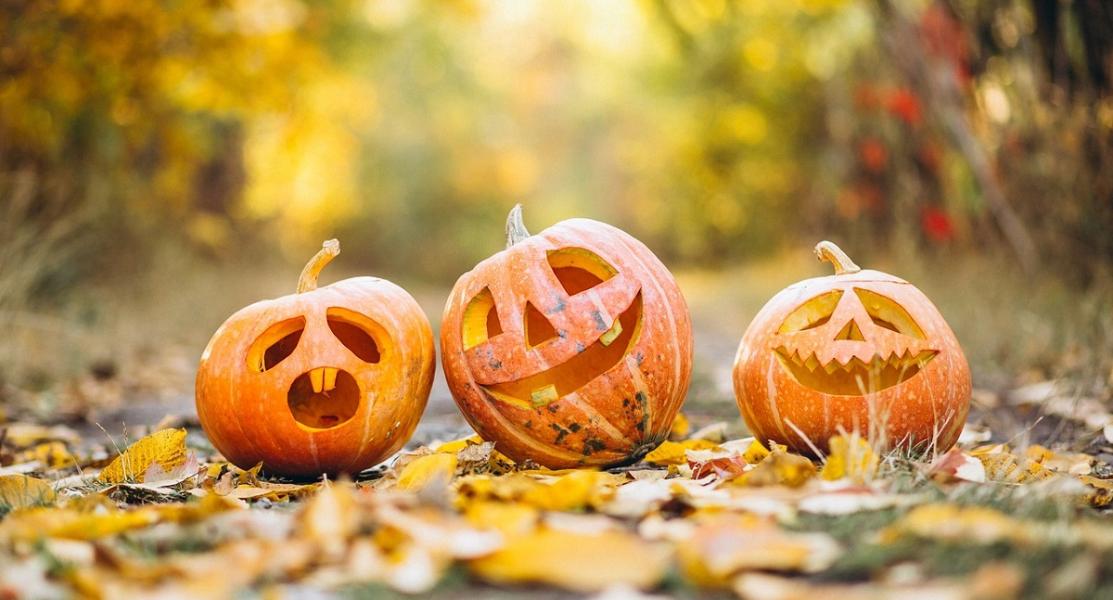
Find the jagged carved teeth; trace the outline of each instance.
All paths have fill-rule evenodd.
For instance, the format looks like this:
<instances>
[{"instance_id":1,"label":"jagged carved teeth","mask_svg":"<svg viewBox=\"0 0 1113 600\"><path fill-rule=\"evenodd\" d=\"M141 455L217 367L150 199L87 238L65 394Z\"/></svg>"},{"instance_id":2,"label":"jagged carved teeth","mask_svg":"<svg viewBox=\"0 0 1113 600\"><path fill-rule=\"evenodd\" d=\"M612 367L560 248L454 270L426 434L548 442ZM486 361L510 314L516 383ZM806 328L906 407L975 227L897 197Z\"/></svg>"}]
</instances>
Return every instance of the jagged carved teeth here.
<instances>
[{"instance_id":1,"label":"jagged carved teeth","mask_svg":"<svg viewBox=\"0 0 1113 600\"><path fill-rule=\"evenodd\" d=\"M790 352L787 348L782 346L776 350L781 356L795 365L806 368L809 372L814 372L818 369L830 374L840 370L847 372L862 371L880 371L886 369L902 370L923 368L938 352L928 349L914 353L910 348L900 352L895 351L887 355L876 354L867 362L857 357L853 357L845 363L841 363L837 360L833 359L826 363L822 363L814 351L803 357L796 352Z\"/></svg>"}]
</instances>

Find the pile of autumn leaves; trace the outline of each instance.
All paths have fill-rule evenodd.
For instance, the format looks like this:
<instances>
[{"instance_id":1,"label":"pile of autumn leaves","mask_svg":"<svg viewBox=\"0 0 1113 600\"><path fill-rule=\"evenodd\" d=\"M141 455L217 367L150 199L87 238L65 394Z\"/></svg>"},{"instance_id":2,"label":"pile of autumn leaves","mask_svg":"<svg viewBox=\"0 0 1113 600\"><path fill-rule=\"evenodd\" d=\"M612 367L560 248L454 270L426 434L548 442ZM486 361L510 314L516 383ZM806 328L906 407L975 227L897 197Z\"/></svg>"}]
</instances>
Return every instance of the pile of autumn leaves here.
<instances>
[{"instance_id":1,"label":"pile of autumn leaves","mask_svg":"<svg viewBox=\"0 0 1113 600\"><path fill-rule=\"evenodd\" d=\"M76 592L96 597L145 597L156 593L220 596L267 586L300 586L333 590L355 585L382 585L405 593L428 593L451 573L464 571L476 580L501 585L544 585L580 592L658 588L665 584L734 589L740 596L770 598L845 592L854 587L810 583L798 575L824 572L837 562L845 549L833 535L792 527L802 517L900 509L903 515L879 532L878 544L913 539L958 540L974 544L1055 542L1108 554L1113 551L1113 525L1055 526L1023 521L995 509L946 503L923 489L956 489L966 486L1026 486L1102 508L1113 500L1113 481L1096 477L1092 456L1059 453L1035 445L1020 454L1001 444L953 450L927 463L892 454L881 456L863 438L848 434L831 439L831 453L820 463L752 439L724 441L714 429L662 444L637 465L613 471L520 469L479 438L462 439L402 454L384 471L369 480L299 484L268 481L255 469L244 471L226 463L205 461L188 448L185 429L160 429L112 456L74 458L72 437L64 428L9 427L0 475L0 562L0 596L56 597ZM897 470L922 482L921 488L899 489L892 476ZM971 589L943 580L931 583L937 593Z\"/></svg>"}]
</instances>

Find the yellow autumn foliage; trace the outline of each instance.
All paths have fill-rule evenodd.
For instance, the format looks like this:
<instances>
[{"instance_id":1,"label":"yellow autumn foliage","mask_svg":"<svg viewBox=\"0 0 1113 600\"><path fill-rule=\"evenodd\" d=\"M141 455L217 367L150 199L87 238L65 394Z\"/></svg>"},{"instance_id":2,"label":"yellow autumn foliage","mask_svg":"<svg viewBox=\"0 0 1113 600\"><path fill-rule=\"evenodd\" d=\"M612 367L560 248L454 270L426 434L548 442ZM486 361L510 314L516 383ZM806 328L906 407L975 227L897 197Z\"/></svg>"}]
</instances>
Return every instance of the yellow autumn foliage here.
<instances>
[{"instance_id":1,"label":"yellow autumn foliage","mask_svg":"<svg viewBox=\"0 0 1113 600\"><path fill-rule=\"evenodd\" d=\"M131 445L102 470L97 479L102 483L115 484L133 482L143 482L149 470L155 465L163 473L169 472L185 463L187 456L185 441L187 433L185 429L167 429L152 433Z\"/></svg>"}]
</instances>

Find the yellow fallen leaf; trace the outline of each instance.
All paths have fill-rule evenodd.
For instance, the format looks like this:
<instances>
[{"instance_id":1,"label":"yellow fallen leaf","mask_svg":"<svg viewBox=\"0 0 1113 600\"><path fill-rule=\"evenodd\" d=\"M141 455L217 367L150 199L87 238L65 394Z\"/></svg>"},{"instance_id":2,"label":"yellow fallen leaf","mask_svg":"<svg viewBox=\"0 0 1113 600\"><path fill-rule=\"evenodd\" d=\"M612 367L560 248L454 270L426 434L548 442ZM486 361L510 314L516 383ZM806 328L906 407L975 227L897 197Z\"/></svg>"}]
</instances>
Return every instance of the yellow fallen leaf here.
<instances>
[{"instance_id":1,"label":"yellow fallen leaf","mask_svg":"<svg viewBox=\"0 0 1113 600\"><path fill-rule=\"evenodd\" d=\"M26 450L16 453L14 459L15 464L36 461L50 468L64 468L77 462L66 444L60 441L50 441L38 444Z\"/></svg>"},{"instance_id":2,"label":"yellow fallen leaf","mask_svg":"<svg viewBox=\"0 0 1113 600\"><path fill-rule=\"evenodd\" d=\"M919 537L968 543L989 544L1004 540L1024 541L1031 535L1040 535L1020 522L997 510L985 507L944 504L930 504L916 507L901 519L881 532L881 540L891 542L903 534L910 534Z\"/></svg>"},{"instance_id":3,"label":"yellow fallen leaf","mask_svg":"<svg viewBox=\"0 0 1113 600\"><path fill-rule=\"evenodd\" d=\"M690 422L684 413L680 412L676 416L673 421L669 435L669 440L678 441L686 439L691 432Z\"/></svg>"},{"instance_id":4,"label":"yellow fallen leaf","mask_svg":"<svg viewBox=\"0 0 1113 600\"><path fill-rule=\"evenodd\" d=\"M829 444L830 451L825 464L820 474L823 479L832 480L847 478L860 483L871 480L876 473L880 459L868 442L857 433L848 434L841 434L831 438Z\"/></svg>"},{"instance_id":5,"label":"yellow fallen leaf","mask_svg":"<svg viewBox=\"0 0 1113 600\"><path fill-rule=\"evenodd\" d=\"M766 456L755 468L734 480L737 484L753 486L784 485L791 487L799 487L816 475L816 468L810 459L799 455L789 453L781 448L777 448Z\"/></svg>"},{"instance_id":6,"label":"yellow fallen leaf","mask_svg":"<svg viewBox=\"0 0 1113 600\"><path fill-rule=\"evenodd\" d=\"M686 451L691 450L699 450L718 449L718 445L707 440L685 440L680 442L666 441L644 457L645 462L660 465L682 465L687 464L687 458Z\"/></svg>"},{"instance_id":7,"label":"yellow fallen leaf","mask_svg":"<svg viewBox=\"0 0 1113 600\"><path fill-rule=\"evenodd\" d=\"M347 540L355 534L359 526L359 513L353 493L347 484L340 483L322 486L319 492L307 502L301 514L300 520L307 537L318 544L322 551L329 556L339 556L347 545Z\"/></svg>"},{"instance_id":8,"label":"yellow fallen leaf","mask_svg":"<svg viewBox=\"0 0 1113 600\"><path fill-rule=\"evenodd\" d=\"M1087 495L1086 499L1090 504L1096 508L1100 508L1110 506L1113 502L1113 480L1096 478L1091 476L1082 476L1078 478L1093 490Z\"/></svg>"},{"instance_id":9,"label":"yellow fallen leaf","mask_svg":"<svg viewBox=\"0 0 1113 600\"><path fill-rule=\"evenodd\" d=\"M612 495L615 487L625 481L625 477L591 470L575 470L551 482L541 483L526 491L522 498L523 502L545 510L556 511L567 511L599 506Z\"/></svg>"},{"instance_id":10,"label":"yellow fallen leaf","mask_svg":"<svg viewBox=\"0 0 1113 600\"><path fill-rule=\"evenodd\" d=\"M464 517L470 524L483 529L493 529L500 533L507 539L517 538L532 532L535 528L540 518L540 512L537 508L521 503L509 503L489 501L479 501L469 504L464 513Z\"/></svg>"},{"instance_id":11,"label":"yellow fallen leaf","mask_svg":"<svg viewBox=\"0 0 1113 600\"><path fill-rule=\"evenodd\" d=\"M232 501L210 494L196 502L145 506L130 510L118 510L102 496L91 496L86 498L99 501L85 506L58 508L29 508L9 515L0 525L0 540L30 541L51 537L78 540L95 540L133 529L142 528L161 522L184 523L193 522L235 507Z\"/></svg>"},{"instance_id":12,"label":"yellow fallen leaf","mask_svg":"<svg viewBox=\"0 0 1113 600\"><path fill-rule=\"evenodd\" d=\"M16 509L49 504L53 503L56 498L56 493L49 482L39 479L23 475L5 475L0 477L0 509Z\"/></svg>"},{"instance_id":13,"label":"yellow fallen leaf","mask_svg":"<svg viewBox=\"0 0 1113 600\"><path fill-rule=\"evenodd\" d=\"M621 584L647 590L658 584L666 573L669 562L669 552L662 547L645 541L636 536L616 530L609 530L594 534L576 533L562 530L540 529L533 533L510 541L506 546L490 555L470 562L469 566L473 573L485 580L502 584L538 583L551 585L574 591L588 593Z\"/></svg>"},{"instance_id":14,"label":"yellow fallen leaf","mask_svg":"<svg viewBox=\"0 0 1113 600\"><path fill-rule=\"evenodd\" d=\"M434 452L439 453L446 453L455 454L464 449L470 445L475 445L482 444L483 440L477 434L469 437L455 440L443 443L436 447Z\"/></svg>"},{"instance_id":15,"label":"yellow fallen leaf","mask_svg":"<svg viewBox=\"0 0 1113 600\"><path fill-rule=\"evenodd\" d=\"M801 572L817 572L830 566L839 555L840 547L834 539L824 533L795 533L785 531L769 519L750 514L727 514L714 517L704 523L678 547L678 561L687 579L705 587L726 587L737 573L751 570Z\"/></svg>"},{"instance_id":16,"label":"yellow fallen leaf","mask_svg":"<svg viewBox=\"0 0 1113 600\"><path fill-rule=\"evenodd\" d=\"M185 463L187 457L185 443L186 429L167 429L155 432L139 440L130 446L98 474L98 481L105 483L143 482L149 469L156 465L161 472L169 472Z\"/></svg>"},{"instance_id":17,"label":"yellow fallen leaf","mask_svg":"<svg viewBox=\"0 0 1113 600\"><path fill-rule=\"evenodd\" d=\"M402 490L420 490L435 482L446 484L451 481L456 472L457 458L455 453L437 453L419 457L405 465L398 476L397 487Z\"/></svg>"}]
</instances>

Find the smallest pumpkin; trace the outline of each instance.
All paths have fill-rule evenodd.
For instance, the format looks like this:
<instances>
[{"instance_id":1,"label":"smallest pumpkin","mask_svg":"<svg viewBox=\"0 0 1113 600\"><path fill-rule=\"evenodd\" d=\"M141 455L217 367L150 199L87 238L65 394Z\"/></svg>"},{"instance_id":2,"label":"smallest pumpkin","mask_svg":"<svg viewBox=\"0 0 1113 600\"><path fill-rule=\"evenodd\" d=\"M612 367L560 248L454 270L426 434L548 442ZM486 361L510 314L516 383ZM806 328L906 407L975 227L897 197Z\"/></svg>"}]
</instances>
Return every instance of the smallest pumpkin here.
<instances>
[{"instance_id":1,"label":"smallest pumpkin","mask_svg":"<svg viewBox=\"0 0 1113 600\"><path fill-rule=\"evenodd\" d=\"M920 290L903 279L874 270L862 270L833 243L824 241L815 246L817 257L834 265L835 275L801 281L780 292L763 307L745 332L735 362L733 376L737 403L748 426L760 440L773 440L802 452L827 451L828 440L842 431L859 431L883 445L946 451L958 440L968 411L971 383L968 365L958 341L938 310Z\"/></svg>"},{"instance_id":2,"label":"smallest pumpkin","mask_svg":"<svg viewBox=\"0 0 1113 600\"><path fill-rule=\"evenodd\" d=\"M230 461L245 470L261 462L268 473L306 479L324 474L357 473L383 460L401 448L413 432L427 402L434 370L433 334L427 318L411 295L387 280L360 276L317 288L319 271L340 252L337 240L330 240L302 271L295 294L255 303L235 313L217 330L202 355L196 382L196 402L200 422L215 447Z\"/></svg>"}]
</instances>

